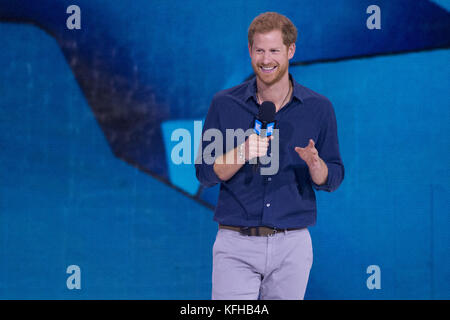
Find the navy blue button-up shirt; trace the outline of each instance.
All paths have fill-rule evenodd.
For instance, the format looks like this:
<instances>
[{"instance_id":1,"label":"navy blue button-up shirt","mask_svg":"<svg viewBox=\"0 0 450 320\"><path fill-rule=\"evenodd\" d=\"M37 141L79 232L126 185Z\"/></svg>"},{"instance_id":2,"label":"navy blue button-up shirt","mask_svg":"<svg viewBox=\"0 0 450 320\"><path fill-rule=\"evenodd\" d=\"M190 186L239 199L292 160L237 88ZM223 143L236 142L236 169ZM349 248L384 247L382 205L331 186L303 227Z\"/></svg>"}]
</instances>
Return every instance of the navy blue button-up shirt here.
<instances>
[{"instance_id":1,"label":"navy blue button-up shirt","mask_svg":"<svg viewBox=\"0 0 450 320\"><path fill-rule=\"evenodd\" d=\"M261 175L260 170L254 170L254 165L247 163L232 177L226 181L221 181L213 169L213 164L201 163L196 162L196 175L201 184L207 187L220 183L220 192L213 219L221 224L241 227L264 226L279 228L301 228L316 224L316 198L313 188L330 192L336 190L344 178L344 169L339 150L336 119L332 104L327 98L299 84L289 75L293 85L293 94L290 102L278 111L275 116L279 133L279 171L273 175ZM259 105L256 98L256 77L232 88L220 91L214 96L203 127L203 134L207 129L214 128L222 131L224 152L228 151L225 144L226 129L241 129L245 131L253 125L253 121L258 114ZM296 146L303 147L308 145L309 139L313 139L319 154L328 167L328 177L325 184L318 186L312 180L307 166L294 149ZM202 150L211 142L202 140Z\"/></svg>"}]
</instances>

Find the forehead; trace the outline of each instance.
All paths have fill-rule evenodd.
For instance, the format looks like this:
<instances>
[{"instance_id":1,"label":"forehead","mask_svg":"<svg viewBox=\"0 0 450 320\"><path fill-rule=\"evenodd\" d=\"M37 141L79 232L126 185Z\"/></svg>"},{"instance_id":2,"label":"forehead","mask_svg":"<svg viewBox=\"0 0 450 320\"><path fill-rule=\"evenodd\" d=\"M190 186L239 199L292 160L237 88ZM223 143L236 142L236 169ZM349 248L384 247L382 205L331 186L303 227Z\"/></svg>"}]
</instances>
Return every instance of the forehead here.
<instances>
[{"instance_id":1,"label":"forehead","mask_svg":"<svg viewBox=\"0 0 450 320\"><path fill-rule=\"evenodd\" d=\"M281 31L279 30L272 30L272 31L265 33L255 33L253 39L253 46L256 47L264 48L269 47L273 48L278 47L283 47L284 45Z\"/></svg>"}]
</instances>

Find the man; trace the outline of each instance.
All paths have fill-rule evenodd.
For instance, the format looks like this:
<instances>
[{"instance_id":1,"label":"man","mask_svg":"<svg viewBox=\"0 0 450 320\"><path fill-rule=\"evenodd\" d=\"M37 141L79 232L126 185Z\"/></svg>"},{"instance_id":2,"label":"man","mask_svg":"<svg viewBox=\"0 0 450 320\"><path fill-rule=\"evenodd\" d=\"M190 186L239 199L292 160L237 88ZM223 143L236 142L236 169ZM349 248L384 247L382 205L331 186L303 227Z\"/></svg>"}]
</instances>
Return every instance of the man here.
<instances>
[{"instance_id":1,"label":"man","mask_svg":"<svg viewBox=\"0 0 450 320\"><path fill-rule=\"evenodd\" d=\"M220 194L213 219L220 224L213 251L212 299L303 299L313 258L311 239L307 227L316 223L316 202L313 187L318 190L335 191L344 178L344 168L339 151L336 119L332 105L327 98L297 83L289 73L289 60L295 55L297 30L289 19L277 13L269 12L260 15L253 20L248 31L248 47L252 65L256 77L235 87L217 93L213 98L203 129L203 134L213 128L221 131L224 137L227 129L246 130L251 126L263 101L270 101L275 104L276 110L275 118L278 130L278 171L271 175L263 175L251 162L257 157L267 157L276 139L251 134L244 142L213 155L214 163L196 162L196 175L200 182L207 187L220 183ZM206 146L206 139L202 139L202 148Z\"/></svg>"}]
</instances>

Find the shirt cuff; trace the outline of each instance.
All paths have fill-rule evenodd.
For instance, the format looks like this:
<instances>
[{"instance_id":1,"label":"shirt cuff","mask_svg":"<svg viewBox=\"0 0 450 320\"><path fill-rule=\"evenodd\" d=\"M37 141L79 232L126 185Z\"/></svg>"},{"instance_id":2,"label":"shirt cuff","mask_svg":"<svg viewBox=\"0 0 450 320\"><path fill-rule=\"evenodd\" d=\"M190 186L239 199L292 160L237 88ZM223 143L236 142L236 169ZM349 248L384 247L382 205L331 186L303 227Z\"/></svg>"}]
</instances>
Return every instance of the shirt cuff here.
<instances>
[{"instance_id":1,"label":"shirt cuff","mask_svg":"<svg viewBox=\"0 0 450 320\"><path fill-rule=\"evenodd\" d=\"M318 190L322 190L326 191L331 192L335 191L338 188L342 181L344 177L344 170L342 165L333 163L326 163L328 167L328 174L326 182L322 185L319 186L312 181L312 185Z\"/></svg>"},{"instance_id":2,"label":"shirt cuff","mask_svg":"<svg viewBox=\"0 0 450 320\"><path fill-rule=\"evenodd\" d=\"M330 191L331 191L330 184L329 186L330 176L330 171L328 171L328 174L327 179L325 183L321 185L319 185L315 183L311 179L313 187L317 190Z\"/></svg>"},{"instance_id":3,"label":"shirt cuff","mask_svg":"<svg viewBox=\"0 0 450 320\"><path fill-rule=\"evenodd\" d=\"M210 165L206 164L202 164L198 169L198 173L197 177L201 184L202 184L206 187L211 187L217 184L222 182L222 181L217 175L214 170L214 164L210 164Z\"/></svg>"},{"instance_id":4,"label":"shirt cuff","mask_svg":"<svg viewBox=\"0 0 450 320\"><path fill-rule=\"evenodd\" d=\"M320 185L317 184L311 179L313 187L317 190L321 190L329 192L333 191L333 183L336 172L336 167L332 164L326 163L328 169L328 173L327 178L324 184Z\"/></svg>"}]
</instances>

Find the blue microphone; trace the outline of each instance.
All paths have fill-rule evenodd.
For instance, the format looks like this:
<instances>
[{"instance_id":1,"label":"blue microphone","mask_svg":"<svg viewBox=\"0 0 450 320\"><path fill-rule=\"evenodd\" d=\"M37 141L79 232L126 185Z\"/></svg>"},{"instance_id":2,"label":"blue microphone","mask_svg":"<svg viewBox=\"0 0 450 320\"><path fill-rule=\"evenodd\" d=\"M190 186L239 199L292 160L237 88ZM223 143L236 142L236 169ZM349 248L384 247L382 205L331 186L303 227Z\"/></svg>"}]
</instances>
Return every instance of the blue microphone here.
<instances>
[{"instance_id":1,"label":"blue microphone","mask_svg":"<svg viewBox=\"0 0 450 320\"><path fill-rule=\"evenodd\" d=\"M260 106L258 116L254 121L254 132L259 135L261 135L261 130L266 129L266 133L265 136L267 137L272 135L275 128L276 123L275 118L276 108L274 103L270 101L264 101Z\"/></svg>"},{"instance_id":2,"label":"blue microphone","mask_svg":"<svg viewBox=\"0 0 450 320\"><path fill-rule=\"evenodd\" d=\"M275 128L276 123L275 118L276 108L274 103L270 101L265 101L260 105L259 110L258 117L254 119L254 124L253 128L255 133L261 136L262 130L266 129L264 137L268 137L272 135ZM257 157L257 163L254 167L255 171L259 167L260 163L259 157Z\"/></svg>"}]
</instances>

